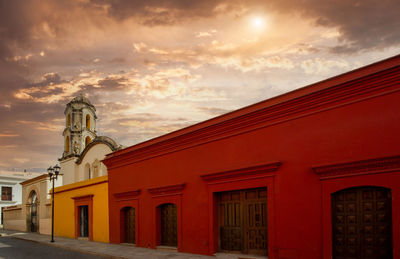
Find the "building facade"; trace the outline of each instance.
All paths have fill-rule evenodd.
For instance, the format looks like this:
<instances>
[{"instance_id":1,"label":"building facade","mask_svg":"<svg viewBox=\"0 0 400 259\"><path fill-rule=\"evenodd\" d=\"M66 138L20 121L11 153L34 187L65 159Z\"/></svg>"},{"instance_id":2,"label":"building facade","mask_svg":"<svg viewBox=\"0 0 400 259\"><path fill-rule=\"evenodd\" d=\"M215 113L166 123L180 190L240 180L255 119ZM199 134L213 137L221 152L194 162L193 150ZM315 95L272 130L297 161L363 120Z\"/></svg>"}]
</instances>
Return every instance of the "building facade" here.
<instances>
[{"instance_id":1,"label":"building facade","mask_svg":"<svg viewBox=\"0 0 400 259\"><path fill-rule=\"evenodd\" d=\"M49 191L50 191L51 185L47 174L43 174L24 181L20 183L23 192L19 194L22 201L19 205L4 208L4 229L32 232L36 232L42 234L51 234L51 199ZM55 183L55 186L60 186L63 179L59 178Z\"/></svg>"},{"instance_id":2,"label":"building facade","mask_svg":"<svg viewBox=\"0 0 400 259\"><path fill-rule=\"evenodd\" d=\"M120 145L110 138L96 135L96 119L95 108L86 97L81 95L76 97L66 105L65 113L66 121L66 127L63 132L64 142L64 151L60 159L60 173L63 178L63 186L55 188L55 235L76 238L80 238L103 242L109 242L108 222L108 182L107 169L101 161L107 154L120 149Z\"/></svg>"},{"instance_id":3,"label":"building facade","mask_svg":"<svg viewBox=\"0 0 400 259\"><path fill-rule=\"evenodd\" d=\"M1 220L0 225L3 225L4 222L3 207L8 207L10 206L14 208L19 204L21 204L22 200L22 187L20 183L28 179L35 177L37 173L18 172L8 171L0 171L0 189L1 193L0 204L0 216ZM20 225L16 222L12 222L8 221L6 228L9 227L13 228L13 224ZM8 215L7 218L8 220Z\"/></svg>"},{"instance_id":4,"label":"building facade","mask_svg":"<svg viewBox=\"0 0 400 259\"><path fill-rule=\"evenodd\" d=\"M109 213L111 243L134 243L138 246L155 248L165 246L175 248L179 251L199 254L232 253L266 256L270 259L347 258L400 258L400 112L400 55L323 81L136 145L109 154L103 162L108 167Z\"/></svg>"}]
</instances>

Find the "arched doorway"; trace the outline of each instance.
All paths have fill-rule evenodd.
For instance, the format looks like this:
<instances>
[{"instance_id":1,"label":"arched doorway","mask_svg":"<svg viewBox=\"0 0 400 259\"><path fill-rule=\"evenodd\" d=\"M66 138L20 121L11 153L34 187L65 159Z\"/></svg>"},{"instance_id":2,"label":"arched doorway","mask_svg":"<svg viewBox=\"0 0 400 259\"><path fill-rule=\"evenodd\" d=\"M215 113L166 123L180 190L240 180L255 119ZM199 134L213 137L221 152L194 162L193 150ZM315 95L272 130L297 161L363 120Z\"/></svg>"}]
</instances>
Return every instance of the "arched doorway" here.
<instances>
[{"instance_id":1,"label":"arched doorway","mask_svg":"<svg viewBox=\"0 0 400 259\"><path fill-rule=\"evenodd\" d=\"M32 191L29 197L29 221L28 219L29 224L28 229L32 232L37 232L38 230L38 215L37 208L38 206L37 195L35 191Z\"/></svg>"},{"instance_id":2,"label":"arched doorway","mask_svg":"<svg viewBox=\"0 0 400 259\"><path fill-rule=\"evenodd\" d=\"M342 190L332 194L332 242L333 258L336 259L368 259L393 259L392 248L392 207L391 190L386 188L378 187L371 187L359 187Z\"/></svg>"},{"instance_id":3,"label":"arched doorway","mask_svg":"<svg viewBox=\"0 0 400 259\"><path fill-rule=\"evenodd\" d=\"M177 206L174 204L168 203L166 204L160 205L159 210L160 208L160 245L167 246L177 247Z\"/></svg>"},{"instance_id":4,"label":"arched doorway","mask_svg":"<svg viewBox=\"0 0 400 259\"><path fill-rule=\"evenodd\" d=\"M135 243L135 208L130 207L126 207L121 210L121 225L122 227L121 232L122 236L121 239L121 243Z\"/></svg>"}]
</instances>

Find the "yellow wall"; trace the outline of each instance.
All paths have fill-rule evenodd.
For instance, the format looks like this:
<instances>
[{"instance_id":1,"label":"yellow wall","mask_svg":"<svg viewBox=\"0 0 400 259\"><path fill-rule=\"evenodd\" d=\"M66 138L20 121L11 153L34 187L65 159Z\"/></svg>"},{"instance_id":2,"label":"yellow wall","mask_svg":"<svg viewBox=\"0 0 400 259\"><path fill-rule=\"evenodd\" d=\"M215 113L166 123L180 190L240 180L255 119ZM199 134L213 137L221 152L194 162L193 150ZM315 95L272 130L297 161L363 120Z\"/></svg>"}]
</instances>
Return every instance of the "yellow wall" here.
<instances>
[{"instance_id":1,"label":"yellow wall","mask_svg":"<svg viewBox=\"0 0 400 259\"><path fill-rule=\"evenodd\" d=\"M55 188L55 203L54 213L55 217L54 232L56 236L61 236L75 238L75 210L73 197L77 197L89 195L93 195L93 241L105 242L109 242L109 228L108 205L108 176L103 176L92 179Z\"/></svg>"}]
</instances>

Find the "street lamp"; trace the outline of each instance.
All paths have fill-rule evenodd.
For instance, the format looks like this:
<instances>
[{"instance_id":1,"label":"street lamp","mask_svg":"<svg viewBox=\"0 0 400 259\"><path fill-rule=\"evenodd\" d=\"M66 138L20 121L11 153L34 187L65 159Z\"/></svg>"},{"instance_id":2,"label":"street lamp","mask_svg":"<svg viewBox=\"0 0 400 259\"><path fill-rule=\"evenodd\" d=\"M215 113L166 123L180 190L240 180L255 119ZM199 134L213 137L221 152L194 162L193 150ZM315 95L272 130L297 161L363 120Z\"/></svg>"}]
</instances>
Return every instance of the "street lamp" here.
<instances>
[{"instance_id":1,"label":"street lamp","mask_svg":"<svg viewBox=\"0 0 400 259\"><path fill-rule=\"evenodd\" d=\"M53 166L55 167L51 167L51 166L47 169L49 177L49 181L52 181L52 226L51 241L49 242L54 242L54 195L55 181L58 177L60 171L60 167L57 165Z\"/></svg>"}]
</instances>

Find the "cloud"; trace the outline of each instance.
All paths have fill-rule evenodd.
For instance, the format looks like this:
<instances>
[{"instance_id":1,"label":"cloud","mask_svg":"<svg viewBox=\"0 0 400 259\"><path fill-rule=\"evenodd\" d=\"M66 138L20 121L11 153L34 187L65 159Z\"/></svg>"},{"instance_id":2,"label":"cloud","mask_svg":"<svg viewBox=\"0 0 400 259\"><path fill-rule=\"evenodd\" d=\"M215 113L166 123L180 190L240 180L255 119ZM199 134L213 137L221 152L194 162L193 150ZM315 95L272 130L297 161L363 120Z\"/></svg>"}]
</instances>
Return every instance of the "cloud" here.
<instances>
[{"instance_id":1,"label":"cloud","mask_svg":"<svg viewBox=\"0 0 400 259\"><path fill-rule=\"evenodd\" d=\"M150 47L146 44L142 42L134 44L134 48L138 53L155 61L153 64L165 62L174 62L179 63L183 62L193 68L197 68L209 64L213 64L225 68L232 68L244 72L255 71L259 72L269 69L292 69L296 66L291 59L277 55L263 55L253 49L257 49L262 42L256 41L245 41L237 44L220 42L215 40L208 44L200 44L187 49L173 48L175 49ZM184 69L172 71L174 73L184 72ZM152 65L153 70L156 65ZM257 46L256 48L252 47Z\"/></svg>"},{"instance_id":2,"label":"cloud","mask_svg":"<svg viewBox=\"0 0 400 259\"><path fill-rule=\"evenodd\" d=\"M316 58L314 59L310 59L302 61L301 66L302 69L308 74L319 74L329 72L331 68L348 69L350 64L346 61L342 60L329 60L321 58Z\"/></svg>"},{"instance_id":3,"label":"cloud","mask_svg":"<svg viewBox=\"0 0 400 259\"><path fill-rule=\"evenodd\" d=\"M221 115L227 113L231 111L226 109L214 107L197 107L197 109L210 115L215 116Z\"/></svg>"},{"instance_id":4,"label":"cloud","mask_svg":"<svg viewBox=\"0 0 400 259\"><path fill-rule=\"evenodd\" d=\"M197 38L210 37L218 32L217 31L217 30L214 29L209 31L204 31L195 33L195 37Z\"/></svg>"},{"instance_id":5,"label":"cloud","mask_svg":"<svg viewBox=\"0 0 400 259\"><path fill-rule=\"evenodd\" d=\"M286 13L290 11L300 13L306 18L313 20L314 24L318 26L337 29L339 38L338 45L332 48L332 52L337 53L348 53L371 49L380 49L392 46L398 46L400 41L400 30L394 29L400 27L400 19L397 17L400 12L400 1L394 0L387 0L378 2L374 0L350 1L326 1L322 2L318 0L297 1L281 0L279 1L269 1L267 6L271 9Z\"/></svg>"},{"instance_id":6,"label":"cloud","mask_svg":"<svg viewBox=\"0 0 400 259\"><path fill-rule=\"evenodd\" d=\"M194 1L180 0L174 0L160 1L154 0L146 1L134 0L130 1L118 0L92 0L91 3L107 10L107 14L111 17L118 20L134 19L139 23L148 26L167 25L171 25L182 22L189 19L193 19L213 17L228 10L238 7L235 3L238 2L233 0L229 1L213 0Z\"/></svg>"},{"instance_id":7,"label":"cloud","mask_svg":"<svg viewBox=\"0 0 400 259\"><path fill-rule=\"evenodd\" d=\"M0 138L4 138L4 137L8 138L13 137L18 137L19 135L20 134L16 134L4 133L0 133Z\"/></svg>"},{"instance_id":8,"label":"cloud","mask_svg":"<svg viewBox=\"0 0 400 259\"><path fill-rule=\"evenodd\" d=\"M62 132L64 126L57 122L58 123L54 123L54 121L47 123L35 121L18 120L17 123L24 125L28 125L32 127L33 129L40 130L55 132Z\"/></svg>"}]
</instances>

